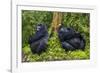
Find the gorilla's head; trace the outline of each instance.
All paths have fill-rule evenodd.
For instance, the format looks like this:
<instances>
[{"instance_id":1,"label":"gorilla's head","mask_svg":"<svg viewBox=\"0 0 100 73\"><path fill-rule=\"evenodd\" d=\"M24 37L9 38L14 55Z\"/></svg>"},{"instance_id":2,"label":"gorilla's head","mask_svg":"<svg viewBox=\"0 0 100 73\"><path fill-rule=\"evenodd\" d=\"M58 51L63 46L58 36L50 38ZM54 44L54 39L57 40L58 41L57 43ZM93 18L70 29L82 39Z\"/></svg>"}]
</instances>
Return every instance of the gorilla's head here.
<instances>
[{"instance_id":1,"label":"gorilla's head","mask_svg":"<svg viewBox=\"0 0 100 73\"><path fill-rule=\"evenodd\" d=\"M66 32L66 33L70 32L71 33L76 31L72 28L70 27L68 27L67 28L63 25L65 24L59 24L59 26L58 31L62 32Z\"/></svg>"},{"instance_id":2,"label":"gorilla's head","mask_svg":"<svg viewBox=\"0 0 100 73\"><path fill-rule=\"evenodd\" d=\"M63 28L60 28L58 32L67 36L67 37L75 34L75 30L72 28L66 27L68 28L64 27L61 27Z\"/></svg>"},{"instance_id":3,"label":"gorilla's head","mask_svg":"<svg viewBox=\"0 0 100 73\"><path fill-rule=\"evenodd\" d=\"M36 28L36 31L42 31L40 30L46 29L46 26L42 24L38 24Z\"/></svg>"}]
</instances>

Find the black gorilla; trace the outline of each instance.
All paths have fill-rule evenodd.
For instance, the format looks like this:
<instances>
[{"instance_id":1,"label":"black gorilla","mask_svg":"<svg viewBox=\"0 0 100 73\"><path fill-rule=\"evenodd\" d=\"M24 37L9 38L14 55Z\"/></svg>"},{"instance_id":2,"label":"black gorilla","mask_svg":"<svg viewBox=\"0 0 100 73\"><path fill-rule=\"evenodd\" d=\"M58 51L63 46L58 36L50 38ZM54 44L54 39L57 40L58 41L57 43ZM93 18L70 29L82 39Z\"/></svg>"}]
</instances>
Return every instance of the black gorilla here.
<instances>
[{"instance_id":1,"label":"black gorilla","mask_svg":"<svg viewBox=\"0 0 100 73\"><path fill-rule=\"evenodd\" d=\"M61 42L62 46L66 51L69 50L73 50L80 49L84 50L85 48L85 40L81 34L77 32L72 28L66 28L62 26L58 29L58 35Z\"/></svg>"},{"instance_id":2,"label":"black gorilla","mask_svg":"<svg viewBox=\"0 0 100 73\"><path fill-rule=\"evenodd\" d=\"M35 35L34 35L30 37L29 38L29 42L32 53L35 53L40 54L44 51L46 50L48 40L48 36L47 27L46 26L42 24L38 24L36 28L36 32Z\"/></svg>"}]
</instances>

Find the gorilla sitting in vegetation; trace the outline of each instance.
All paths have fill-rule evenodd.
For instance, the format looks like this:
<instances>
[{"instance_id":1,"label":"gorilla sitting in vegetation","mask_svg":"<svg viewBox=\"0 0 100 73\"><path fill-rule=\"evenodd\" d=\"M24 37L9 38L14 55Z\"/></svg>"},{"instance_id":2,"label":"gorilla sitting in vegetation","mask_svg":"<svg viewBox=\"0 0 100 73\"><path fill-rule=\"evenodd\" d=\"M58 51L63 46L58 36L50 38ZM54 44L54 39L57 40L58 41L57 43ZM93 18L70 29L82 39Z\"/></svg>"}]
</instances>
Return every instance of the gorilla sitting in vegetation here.
<instances>
[{"instance_id":1,"label":"gorilla sitting in vegetation","mask_svg":"<svg viewBox=\"0 0 100 73\"><path fill-rule=\"evenodd\" d=\"M58 30L58 35L61 42L62 46L66 51L69 50L74 50L79 49L84 50L85 48L85 40L82 35L78 32L77 32L72 28L68 28L61 26L60 26Z\"/></svg>"},{"instance_id":2,"label":"gorilla sitting in vegetation","mask_svg":"<svg viewBox=\"0 0 100 73\"><path fill-rule=\"evenodd\" d=\"M29 42L32 53L35 53L40 54L44 51L45 51L47 47L48 37L47 27L46 26L42 24L38 24L36 28L36 32L35 35L34 35L30 37L29 38Z\"/></svg>"}]
</instances>

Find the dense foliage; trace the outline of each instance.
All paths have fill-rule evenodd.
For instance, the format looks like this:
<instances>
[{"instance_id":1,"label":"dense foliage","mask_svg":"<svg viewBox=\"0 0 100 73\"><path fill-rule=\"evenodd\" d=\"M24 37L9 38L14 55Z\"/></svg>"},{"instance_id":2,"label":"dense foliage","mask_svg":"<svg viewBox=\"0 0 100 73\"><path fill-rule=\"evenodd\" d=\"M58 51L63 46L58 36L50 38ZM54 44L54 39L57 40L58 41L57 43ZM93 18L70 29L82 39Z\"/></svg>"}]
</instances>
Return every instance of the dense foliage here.
<instances>
[{"instance_id":1,"label":"dense foliage","mask_svg":"<svg viewBox=\"0 0 100 73\"><path fill-rule=\"evenodd\" d=\"M62 18L62 23L63 23L65 27L71 27L75 29L75 30L79 32L83 35L84 35L85 39L86 39L86 43L85 50L83 51L79 50L71 51L67 51L67 52L63 49L62 49L59 39L57 35L58 35L57 33L52 31L53 33L52 37L50 39L49 37L48 45L48 49L40 55L34 54L32 54L32 53L29 46L28 41L30 35L34 35L35 31L36 31L35 28L38 23L41 23L46 24L47 28L48 26L48 32L50 32L51 24L53 16L53 12L40 11L24 10L22 12L22 61L25 62L41 61L47 61L62 60L68 60L83 59L89 59L90 57L90 36L89 31L90 27L89 18L90 17L89 13L77 13L67 12L65 13L64 11Z\"/></svg>"}]
</instances>

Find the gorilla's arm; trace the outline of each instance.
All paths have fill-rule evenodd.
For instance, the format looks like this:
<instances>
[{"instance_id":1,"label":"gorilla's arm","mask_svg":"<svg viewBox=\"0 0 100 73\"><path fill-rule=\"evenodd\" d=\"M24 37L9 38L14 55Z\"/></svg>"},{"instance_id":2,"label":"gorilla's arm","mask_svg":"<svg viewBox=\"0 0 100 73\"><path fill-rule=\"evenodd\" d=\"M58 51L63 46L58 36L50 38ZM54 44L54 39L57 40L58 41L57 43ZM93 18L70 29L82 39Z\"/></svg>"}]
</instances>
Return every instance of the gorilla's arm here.
<instances>
[{"instance_id":1,"label":"gorilla's arm","mask_svg":"<svg viewBox=\"0 0 100 73\"><path fill-rule=\"evenodd\" d=\"M45 37L35 42L30 45L32 53L35 53L40 54L44 51L45 51L47 46L48 36Z\"/></svg>"},{"instance_id":2,"label":"gorilla's arm","mask_svg":"<svg viewBox=\"0 0 100 73\"><path fill-rule=\"evenodd\" d=\"M81 40L80 47L83 51L85 48L86 42L84 38Z\"/></svg>"},{"instance_id":3,"label":"gorilla's arm","mask_svg":"<svg viewBox=\"0 0 100 73\"><path fill-rule=\"evenodd\" d=\"M36 34L32 37L29 38L29 43L31 43L41 39L48 34L46 30L44 31L40 31L36 32Z\"/></svg>"},{"instance_id":4,"label":"gorilla's arm","mask_svg":"<svg viewBox=\"0 0 100 73\"><path fill-rule=\"evenodd\" d=\"M37 49L36 48L36 53L40 54L42 52L46 50L47 43L45 43L47 42L42 40L39 45Z\"/></svg>"},{"instance_id":5,"label":"gorilla's arm","mask_svg":"<svg viewBox=\"0 0 100 73\"><path fill-rule=\"evenodd\" d=\"M75 48L73 46L66 42L62 42L62 46L66 51L69 50L74 50Z\"/></svg>"},{"instance_id":6,"label":"gorilla's arm","mask_svg":"<svg viewBox=\"0 0 100 73\"><path fill-rule=\"evenodd\" d=\"M75 36L75 31L71 28L67 28L63 27L62 28L58 30L58 35L61 41L65 41L70 39L73 38L74 34Z\"/></svg>"}]
</instances>

